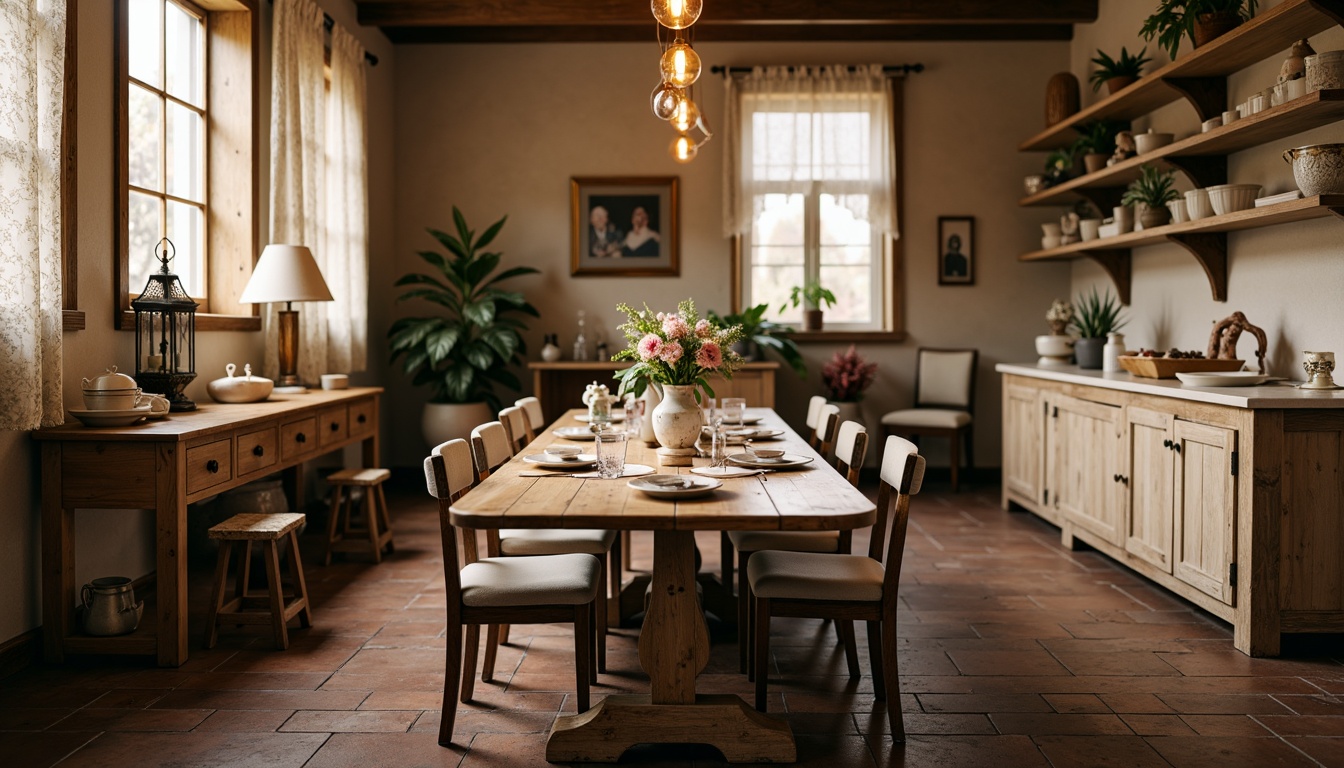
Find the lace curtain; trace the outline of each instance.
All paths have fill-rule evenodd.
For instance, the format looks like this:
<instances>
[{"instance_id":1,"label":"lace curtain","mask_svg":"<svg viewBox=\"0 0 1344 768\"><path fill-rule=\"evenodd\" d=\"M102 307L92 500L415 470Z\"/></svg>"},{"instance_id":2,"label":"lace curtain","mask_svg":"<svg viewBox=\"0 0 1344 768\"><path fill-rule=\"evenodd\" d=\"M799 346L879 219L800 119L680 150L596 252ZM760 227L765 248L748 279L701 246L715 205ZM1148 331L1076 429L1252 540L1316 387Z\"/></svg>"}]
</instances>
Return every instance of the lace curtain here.
<instances>
[{"instance_id":1,"label":"lace curtain","mask_svg":"<svg viewBox=\"0 0 1344 768\"><path fill-rule=\"evenodd\" d=\"M367 363L367 215L364 149L365 103L364 51L351 35L339 27L333 27L330 95L325 84L323 11L311 0L277 0L274 7L271 142L271 243L308 245L333 295L333 302L306 302L301 306L299 376L305 382L316 382L322 373L360 371ZM274 379L278 372L276 305L267 311L266 334L267 376Z\"/></svg>"},{"instance_id":2,"label":"lace curtain","mask_svg":"<svg viewBox=\"0 0 1344 768\"><path fill-rule=\"evenodd\" d=\"M63 423L62 340L62 267L60 167L66 25L66 0L5 0L0 3L0 382L0 428L26 430Z\"/></svg>"},{"instance_id":3,"label":"lace curtain","mask_svg":"<svg viewBox=\"0 0 1344 768\"><path fill-rule=\"evenodd\" d=\"M802 194L819 182L845 205L890 237L898 237L895 209L895 163L891 83L879 64L853 68L841 65L821 67L757 67L747 76L726 78L726 137L724 188L724 233L729 237L749 232L765 193Z\"/></svg>"}]
</instances>

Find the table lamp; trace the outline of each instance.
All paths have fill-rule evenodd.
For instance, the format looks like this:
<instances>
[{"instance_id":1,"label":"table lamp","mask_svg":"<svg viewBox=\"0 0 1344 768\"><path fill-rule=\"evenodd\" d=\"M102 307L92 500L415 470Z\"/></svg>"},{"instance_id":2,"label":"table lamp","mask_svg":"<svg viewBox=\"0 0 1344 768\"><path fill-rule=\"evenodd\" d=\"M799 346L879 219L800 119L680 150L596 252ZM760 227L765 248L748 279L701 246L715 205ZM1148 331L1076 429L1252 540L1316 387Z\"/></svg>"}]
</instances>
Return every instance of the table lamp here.
<instances>
[{"instance_id":1,"label":"table lamp","mask_svg":"<svg viewBox=\"0 0 1344 768\"><path fill-rule=\"evenodd\" d=\"M299 245L270 244L265 247L240 298L240 303L262 303L285 302L286 309L279 311L278 344L280 375L274 393L299 393L307 391L297 374L299 338L299 313L290 306L294 301L333 301L333 297L309 248Z\"/></svg>"}]
</instances>

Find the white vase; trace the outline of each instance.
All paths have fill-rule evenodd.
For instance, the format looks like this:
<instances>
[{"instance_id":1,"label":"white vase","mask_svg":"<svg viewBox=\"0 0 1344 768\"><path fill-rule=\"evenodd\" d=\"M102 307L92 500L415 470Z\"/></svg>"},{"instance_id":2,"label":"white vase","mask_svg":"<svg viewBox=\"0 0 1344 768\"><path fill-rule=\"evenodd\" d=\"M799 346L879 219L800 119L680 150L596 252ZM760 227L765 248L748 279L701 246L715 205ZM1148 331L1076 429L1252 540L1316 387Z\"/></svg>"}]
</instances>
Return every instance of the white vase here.
<instances>
[{"instance_id":1,"label":"white vase","mask_svg":"<svg viewBox=\"0 0 1344 768\"><path fill-rule=\"evenodd\" d=\"M694 396L696 387L692 385L664 385L661 401L653 412L653 430L659 444L665 448L684 449L693 447L700 433L702 422L702 412Z\"/></svg>"},{"instance_id":2,"label":"white vase","mask_svg":"<svg viewBox=\"0 0 1344 768\"><path fill-rule=\"evenodd\" d=\"M1038 335L1035 340L1036 351L1039 356L1038 365L1068 365L1073 353L1074 340L1070 335Z\"/></svg>"},{"instance_id":3,"label":"white vase","mask_svg":"<svg viewBox=\"0 0 1344 768\"><path fill-rule=\"evenodd\" d=\"M1120 333L1113 332L1107 334L1107 341L1103 348L1103 372L1119 372L1124 370L1118 358L1126 352L1124 336Z\"/></svg>"},{"instance_id":4,"label":"white vase","mask_svg":"<svg viewBox=\"0 0 1344 768\"><path fill-rule=\"evenodd\" d=\"M647 444L656 445L658 441L654 432L652 415L661 401L661 395L659 391L659 385L650 382L641 398L644 403L644 417L641 421L639 439Z\"/></svg>"},{"instance_id":5,"label":"white vase","mask_svg":"<svg viewBox=\"0 0 1344 768\"><path fill-rule=\"evenodd\" d=\"M469 439L471 431L477 426L494 420L494 415L486 402L457 404L453 403L426 403L422 416L422 435L430 448L452 439Z\"/></svg>"}]
</instances>

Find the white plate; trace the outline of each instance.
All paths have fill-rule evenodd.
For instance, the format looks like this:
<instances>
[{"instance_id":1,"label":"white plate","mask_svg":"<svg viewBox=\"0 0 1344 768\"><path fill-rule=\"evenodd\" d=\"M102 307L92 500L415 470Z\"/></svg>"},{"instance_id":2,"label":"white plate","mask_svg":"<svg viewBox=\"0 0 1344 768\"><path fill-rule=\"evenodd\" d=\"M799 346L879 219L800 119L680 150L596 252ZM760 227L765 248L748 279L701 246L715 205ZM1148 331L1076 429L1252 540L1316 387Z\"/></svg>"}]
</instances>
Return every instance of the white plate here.
<instances>
[{"instance_id":1,"label":"white plate","mask_svg":"<svg viewBox=\"0 0 1344 768\"><path fill-rule=\"evenodd\" d=\"M788 454L776 459L754 459L749 457L744 453L732 454L727 457L728 461L738 466L766 469L785 469L803 466L813 461L814 458L795 454Z\"/></svg>"},{"instance_id":2,"label":"white plate","mask_svg":"<svg viewBox=\"0 0 1344 768\"><path fill-rule=\"evenodd\" d=\"M580 427L572 427L568 426L558 428L553 430L553 434L564 439L579 441L590 441L594 439L595 434L588 426Z\"/></svg>"},{"instance_id":3,"label":"white plate","mask_svg":"<svg viewBox=\"0 0 1344 768\"><path fill-rule=\"evenodd\" d=\"M692 498L709 494L723 485L720 480L709 478L691 477L687 475L653 475L630 480L627 485L654 498L667 499L679 499Z\"/></svg>"},{"instance_id":4,"label":"white plate","mask_svg":"<svg viewBox=\"0 0 1344 768\"><path fill-rule=\"evenodd\" d=\"M760 474L761 470L753 468L734 466L726 466L724 467L697 467L690 470L694 474L717 478L730 478L754 476Z\"/></svg>"},{"instance_id":5,"label":"white plate","mask_svg":"<svg viewBox=\"0 0 1344 768\"><path fill-rule=\"evenodd\" d=\"M1268 380L1270 376L1253 372L1217 372L1197 373L1177 372L1176 377L1185 385L1196 387L1226 387L1253 386L1261 384Z\"/></svg>"},{"instance_id":6,"label":"white plate","mask_svg":"<svg viewBox=\"0 0 1344 768\"><path fill-rule=\"evenodd\" d=\"M625 413L623 409L619 410L613 410L611 416L611 421L614 423L618 423L625 420ZM589 414L585 413L581 413L574 417L576 420L587 424L590 420Z\"/></svg>"},{"instance_id":7,"label":"white plate","mask_svg":"<svg viewBox=\"0 0 1344 768\"><path fill-rule=\"evenodd\" d=\"M137 408L121 410L91 410L69 409L69 413L85 425L91 427L104 427L127 426L136 423L150 415L150 406L146 404Z\"/></svg>"},{"instance_id":8,"label":"white plate","mask_svg":"<svg viewBox=\"0 0 1344 768\"><path fill-rule=\"evenodd\" d=\"M523 457L524 462L548 469L573 469L591 466L596 463L596 456L592 454L580 454L572 460L551 460L547 454L531 454Z\"/></svg>"}]
</instances>

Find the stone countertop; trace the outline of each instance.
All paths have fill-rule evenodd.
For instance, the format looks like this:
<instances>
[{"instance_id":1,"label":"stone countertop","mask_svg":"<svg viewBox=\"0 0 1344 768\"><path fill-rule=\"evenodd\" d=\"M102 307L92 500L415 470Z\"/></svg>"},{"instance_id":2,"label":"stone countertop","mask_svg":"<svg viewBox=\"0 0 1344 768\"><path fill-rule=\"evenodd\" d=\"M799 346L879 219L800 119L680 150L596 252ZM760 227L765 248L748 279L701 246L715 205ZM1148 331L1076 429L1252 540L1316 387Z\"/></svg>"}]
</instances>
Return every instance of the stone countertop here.
<instances>
[{"instance_id":1,"label":"stone countertop","mask_svg":"<svg viewBox=\"0 0 1344 768\"><path fill-rule=\"evenodd\" d=\"M1157 379L1137 377L1127 372L1107 373L1097 370L1083 370L1074 365L1050 366L1033 363L999 363L994 370L1001 373L1123 391L1247 409L1329 409L1344 408L1344 389L1327 391L1300 390L1294 385L1300 382L1273 382L1251 387L1193 387L1185 385L1176 379Z\"/></svg>"}]
</instances>

